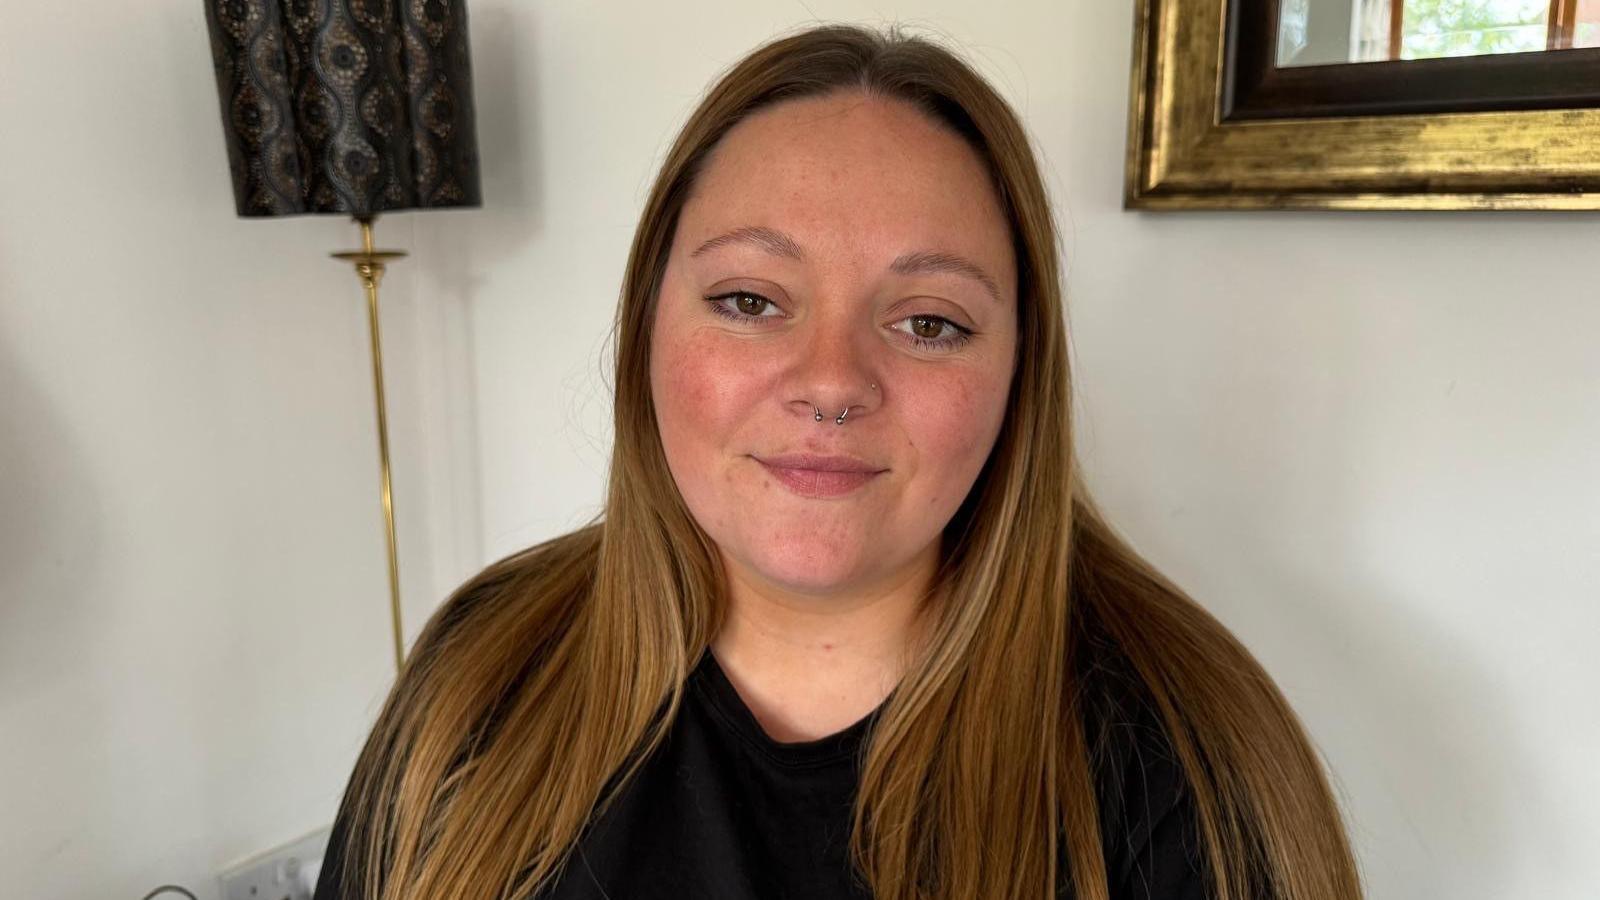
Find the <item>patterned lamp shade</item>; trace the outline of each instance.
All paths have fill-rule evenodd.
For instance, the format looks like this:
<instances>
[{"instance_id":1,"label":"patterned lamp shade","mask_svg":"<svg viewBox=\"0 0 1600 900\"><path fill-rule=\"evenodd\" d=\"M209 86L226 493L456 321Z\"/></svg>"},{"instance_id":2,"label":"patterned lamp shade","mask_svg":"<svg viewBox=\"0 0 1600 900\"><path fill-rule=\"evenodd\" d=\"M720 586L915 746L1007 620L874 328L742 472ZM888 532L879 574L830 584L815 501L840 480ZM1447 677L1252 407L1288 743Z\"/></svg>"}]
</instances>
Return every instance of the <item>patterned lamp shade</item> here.
<instances>
[{"instance_id":1,"label":"patterned lamp shade","mask_svg":"<svg viewBox=\"0 0 1600 900\"><path fill-rule=\"evenodd\" d=\"M244 217L337 213L366 219L388 210L480 206L481 196L464 0L204 0L237 212Z\"/></svg>"}]
</instances>

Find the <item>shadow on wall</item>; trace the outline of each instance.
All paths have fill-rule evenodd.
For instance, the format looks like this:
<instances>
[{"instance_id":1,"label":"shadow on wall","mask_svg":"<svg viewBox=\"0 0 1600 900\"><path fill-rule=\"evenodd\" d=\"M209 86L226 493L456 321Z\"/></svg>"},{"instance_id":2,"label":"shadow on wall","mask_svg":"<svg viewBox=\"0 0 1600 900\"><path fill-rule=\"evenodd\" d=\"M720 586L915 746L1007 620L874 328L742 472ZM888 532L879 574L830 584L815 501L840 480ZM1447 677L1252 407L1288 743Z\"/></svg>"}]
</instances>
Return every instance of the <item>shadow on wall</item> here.
<instances>
[{"instance_id":1,"label":"shadow on wall","mask_svg":"<svg viewBox=\"0 0 1600 900\"><path fill-rule=\"evenodd\" d=\"M92 609L100 586L94 584L104 535L102 501L86 456L79 451L79 441L36 388L13 365L9 354L0 346L0 488L0 506L6 521L0 532L0 695L7 705L27 706L31 698L81 668L82 657L60 653L61 637L84 631L78 625L94 625L104 610Z\"/></svg>"},{"instance_id":2,"label":"shadow on wall","mask_svg":"<svg viewBox=\"0 0 1600 900\"><path fill-rule=\"evenodd\" d=\"M13 738L0 744L0 793L6 796L7 815L0 818L0 847L8 858L45 868L82 857L72 845L86 843L69 818L48 814L65 799L116 795L118 786L106 767L85 764L110 739L108 723L115 718L104 691L83 688L102 679L103 672L86 672L85 661L104 652L103 621L114 597L102 574L107 536L103 491L81 448L86 440L72 433L41 392L14 366L9 348L0 343L0 509L5 517L0 529L0 732ZM71 791L63 795L60 777L70 771Z\"/></svg>"},{"instance_id":3,"label":"shadow on wall","mask_svg":"<svg viewBox=\"0 0 1600 900\"><path fill-rule=\"evenodd\" d=\"M525 108L536 109L537 86L528 69L532 8L520 4L474 8L470 22L477 126L483 185L483 204L481 210L443 211L414 217L418 278L416 296L420 334L434 336L433 344L441 357L431 368L443 386L434 394L429 420L443 424L455 445L448 449L447 494L436 495L437 502L452 507L444 516L458 523L456 557L463 574L471 574L483 563L483 487L479 442L483 429L477 405L481 392L478 369L481 362L475 341L478 300L492 273L503 270L505 261L520 254L544 232L544 173L537 122L526 122Z\"/></svg>"},{"instance_id":4,"label":"shadow on wall","mask_svg":"<svg viewBox=\"0 0 1600 900\"><path fill-rule=\"evenodd\" d=\"M518 253L544 231L541 184L544 176L536 150L541 144L536 121L525 135L522 98L536 98L537 88L523 68L530 27L521 20L528 16L527 7L496 6L473 11L471 20L477 129L483 181L483 207L473 213L473 228L444 219L450 212L419 217L419 245L425 248L427 264L436 275L442 298L463 307L468 306L489 272L502 260Z\"/></svg>"},{"instance_id":5,"label":"shadow on wall","mask_svg":"<svg viewBox=\"0 0 1600 900\"><path fill-rule=\"evenodd\" d=\"M1280 596L1297 598L1291 613L1308 638L1295 649L1312 658L1301 662L1305 669L1322 672L1325 686L1294 691L1340 707L1334 718L1344 724L1345 733L1317 738L1323 752L1338 757L1334 776L1371 898L1418 896L1417 889L1431 884L1430 895L1489 900L1510 896L1518 836L1512 824L1514 808L1531 800L1512 789L1505 775L1532 752L1518 745L1508 698L1487 667L1471 659L1463 645L1452 640L1448 627L1416 617L1413 605L1387 592L1374 581L1356 605L1344 594L1320 593L1315 582L1282 570L1263 577ZM1360 794L1359 815L1350 795Z\"/></svg>"}]
</instances>

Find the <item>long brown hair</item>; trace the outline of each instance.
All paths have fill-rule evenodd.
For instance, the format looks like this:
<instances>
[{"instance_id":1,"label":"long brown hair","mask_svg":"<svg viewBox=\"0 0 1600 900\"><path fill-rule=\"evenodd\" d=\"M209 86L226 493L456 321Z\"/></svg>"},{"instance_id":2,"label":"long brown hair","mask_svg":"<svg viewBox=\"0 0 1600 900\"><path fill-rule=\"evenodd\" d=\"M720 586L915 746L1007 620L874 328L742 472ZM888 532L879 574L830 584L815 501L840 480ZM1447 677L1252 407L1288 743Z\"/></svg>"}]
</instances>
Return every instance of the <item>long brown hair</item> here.
<instances>
[{"instance_id":1,"label":"long brown hair","mask_svg":"<svg viewBox=\"0 0 1600 900\"><path fill-rule=\"evenodd\" d=\"M348 824L346 896L377 900L477 900L526 896L558 875L586 822L599 814L662 738L678 709L686 678L721 626L724 601L719 557L682 502L665 462L649 387L649 341L654 302L680 211L707 154L728 130L756 109L792 98L852 89L907 102L966 138L988 165L1010 221L1018 266L1019 361L1001 434L970 495L945 530L936 596L926 642L889 698L867 744L852 833L853 858L879 900L1051 897L1065 878L1083 900L1108 898L1091 755L1073 662L1091 632L1117 649L1148 693L1193 790L1207 866L1222 900L1349 900L1361 892L1337 805L1308 738L1271 679L1226 629L1148 565L1109 528L1083 489L1073 455L1069 377L1053 216L1026 133L1007 103L957 55L924 38L847 26L822 26L777 39L753 51L722 76L694 111L667 156L643 210L625 270L616 325L615 440L604 512L589 526L495 562L456 591L426 625L359 759L340 815Z\"/></svg>"}]
</instances>

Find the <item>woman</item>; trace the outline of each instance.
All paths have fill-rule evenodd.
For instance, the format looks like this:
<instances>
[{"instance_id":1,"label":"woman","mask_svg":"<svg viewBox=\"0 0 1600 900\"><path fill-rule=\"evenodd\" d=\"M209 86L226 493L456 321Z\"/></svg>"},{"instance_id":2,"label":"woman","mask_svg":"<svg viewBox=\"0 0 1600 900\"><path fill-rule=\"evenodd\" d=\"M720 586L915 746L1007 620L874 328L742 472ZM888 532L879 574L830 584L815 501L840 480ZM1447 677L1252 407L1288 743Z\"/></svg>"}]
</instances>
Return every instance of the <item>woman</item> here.
<instances>
[{"instance_id":1,"label":"woman","mask_svg":"<svg viewBox=\"0 0 1600 900\"><path fill-rule=\"evenodd\" d=\"M1113 536L1078 481L1070 441L1069 385L1053 223L1036 164L1016 115L980 77L945 49L912 37L830 25L780 39L754 51L717 82L678 136L645 207L627 265L619 312L614 451L604 515L588 527L500 560L456 591L425 628L361 755L334 827L318 898L1006 898L1350 898L1360 895L1354 863L1318 758L1271 680L1229 633Z\"/></svg>"}]
</instances>

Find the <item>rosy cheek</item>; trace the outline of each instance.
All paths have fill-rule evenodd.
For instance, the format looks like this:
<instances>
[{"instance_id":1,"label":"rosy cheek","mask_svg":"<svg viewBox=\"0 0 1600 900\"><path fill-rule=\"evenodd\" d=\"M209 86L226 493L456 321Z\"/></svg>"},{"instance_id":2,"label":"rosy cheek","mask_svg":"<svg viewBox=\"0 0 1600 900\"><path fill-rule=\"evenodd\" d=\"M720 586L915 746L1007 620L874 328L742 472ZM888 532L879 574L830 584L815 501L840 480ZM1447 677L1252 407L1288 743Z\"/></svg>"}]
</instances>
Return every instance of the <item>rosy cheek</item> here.
<instances>
[{"instance_id":1,"label":"rosy cheek","mask_svg":"<svg viewBox=\"0 0 1600 900\"><path fill-rule=\"evenodd\" d=\"M965 494L989 453L1002 415L1005 395L997 374L976 370L951 370L946 377L923 380L906 398L905 428L918 464L917 478L925 486L927 507L955 506Z\"/></svg>"},{"instance_id":2,"label":"rosy cheek","mask_svg":"<svg viewBox=\"0 0 1600 900\"><path fill-rule=\"evenodd\" d=\"M680 431L706 416L714 398L710 381L704 375L700 367L694 363L692 355L676 354L664 362L662 379L659 386L662 403L671 413Z\"/></svg>"},{"instance_id":3,"label":"rosy cheek","mask_svg":"<svg viewBox=\"0 0 1600 900\"><path fill-rule=\"evenodd\" d=\"M662 437L669 463L684 495L705 517L720 518L719 511L704 508L721 495L721 489L711 490L712 486L731 482L739 470L735 456L753 448L744 446L753 417L760 415L761 375L750 355L750 345L713 328L689 326L659 335L653 362L655 399Z\"/></svg>"},{"instance_id":4,"label":"rosy cheek","mask_svg":"<svg viewBox=\"0 0 1600 900\"><path fill-rule=\"evenodd\" d=\"M676 343L661 361L661 378L657 386L667 395L661 400L677 415L681 429L709 438L722 433L728 424L737 420L736 409L740 383L739 370L725 350L716 347L716 335L702 331Z\"/></svg>"}]
</instances>

